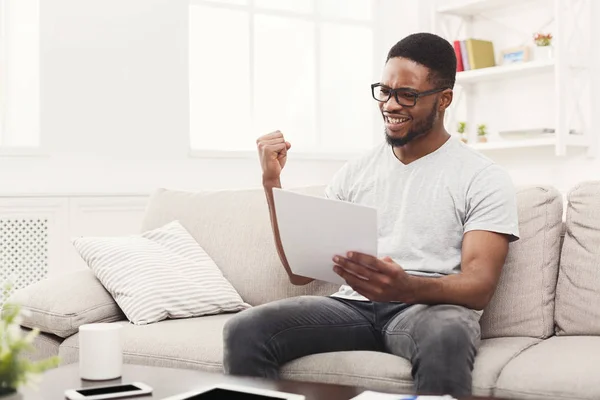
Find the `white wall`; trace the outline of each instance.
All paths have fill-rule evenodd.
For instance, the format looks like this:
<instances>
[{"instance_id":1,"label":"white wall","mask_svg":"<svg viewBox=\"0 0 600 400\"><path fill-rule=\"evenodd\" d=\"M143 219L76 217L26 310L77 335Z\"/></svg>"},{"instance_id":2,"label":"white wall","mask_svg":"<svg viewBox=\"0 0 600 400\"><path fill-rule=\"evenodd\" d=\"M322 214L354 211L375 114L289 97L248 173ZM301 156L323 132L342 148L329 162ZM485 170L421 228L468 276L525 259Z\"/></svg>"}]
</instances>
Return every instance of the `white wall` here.
<instances>
[{"instance_id":1,"label":"white wall","mask_svg":"<svg viewBox=\"0 0 600 400\"><path fill-rule=\"evenodd\" d=\"M600 160L588 158L585 151L574 149L569 150L566 157L555 157L553 148L537 148L535 149L515 149L509 153L505 151L489 151L485 154L506 168L516 185L544 184L554 186L565 194L578 183L588 180L600 180Z\"/></svg>"},{"instance_id":2,"label":"white wall","mask_svg":"<svg viewBox=\"0 0 600 400\"><path fill-rule=\"evenodd\" d=\"M53 0L40 2L40 82L41 133L47 156L39 158L0 158L0 193L61 192L149 192L158 186L187 189L248 187L260 185L260 171L257 159L192 159L188 157L187 15L188 0ZM324 183L342 165L342 161L295 160L292 154L283 183L292 186Z\"/></svg>"},{"instance_id":3,"label":"white wall","mask_svg":"<svg viewBox=\"0 0 600 400\"><path fill-rule=\"evenodd\" d=\"M35 158L0 158L0 193L63 192L106 192L147 193L159 186L184 189L227 188L259 186L260 172L257 158L192 159L188 156L187 14L188 0L40 0L40 125L46 156ZM551 183L564 190L580 180L599 178L600 160L587 160L583 154L557 159L550 149L487 153L510 170L517 184ZM404 36L427 26L429 0L378 0L381 4L379 15L382 19L375 65L380 71L388 48ZM343 162L335 161L296 159L292 153L284 177L284 185L295 186L326 183ZM381 133L377 131L372 133L377 138Z\"/></svg>"}]
</instances>

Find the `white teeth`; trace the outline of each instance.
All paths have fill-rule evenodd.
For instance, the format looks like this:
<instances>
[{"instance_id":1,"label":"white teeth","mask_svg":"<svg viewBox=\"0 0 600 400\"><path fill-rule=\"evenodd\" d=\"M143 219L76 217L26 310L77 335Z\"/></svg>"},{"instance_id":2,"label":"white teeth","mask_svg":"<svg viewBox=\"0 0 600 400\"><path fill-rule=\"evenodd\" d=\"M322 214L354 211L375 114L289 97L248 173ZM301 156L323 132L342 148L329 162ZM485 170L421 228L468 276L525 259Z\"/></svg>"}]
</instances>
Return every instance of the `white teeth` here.
<instances>
[{"instance_id":1,"label":"white teeth","mask_svg":"<svg viewBox=\"0 0 600 400\"><path fill-rule=\"evenodd\" d=\"M395 118L387 117L388 122L393 124L397 124L402 123L408 121L408 118Z\"/></svg>"}]
</instances>

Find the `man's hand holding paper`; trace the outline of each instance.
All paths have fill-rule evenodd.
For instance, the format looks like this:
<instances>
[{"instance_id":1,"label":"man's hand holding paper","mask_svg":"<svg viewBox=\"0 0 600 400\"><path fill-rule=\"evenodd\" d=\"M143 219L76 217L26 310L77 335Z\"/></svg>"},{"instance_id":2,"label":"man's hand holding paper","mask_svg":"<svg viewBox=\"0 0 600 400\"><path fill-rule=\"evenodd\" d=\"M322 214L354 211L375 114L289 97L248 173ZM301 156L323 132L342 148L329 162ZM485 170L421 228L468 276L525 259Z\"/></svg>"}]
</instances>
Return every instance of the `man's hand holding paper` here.
<instances>
[{"instance_id":1,"label":"man's hand holding paper","mask_svg":"<svg viewBox=\"0 0 600 400\"><path fill-rule=\"evenodd\" d=\"M411 294L413 289L409 275L403 270L401 266L388 257L380 259L371 255L354 252L349 252L345 256L339 255L334 256L333 261L335 263L334 272L342 277L350 287L360 294L372 301L384 302L397 301L406 301L411 298Z\"/></svg>"}]
</instances>

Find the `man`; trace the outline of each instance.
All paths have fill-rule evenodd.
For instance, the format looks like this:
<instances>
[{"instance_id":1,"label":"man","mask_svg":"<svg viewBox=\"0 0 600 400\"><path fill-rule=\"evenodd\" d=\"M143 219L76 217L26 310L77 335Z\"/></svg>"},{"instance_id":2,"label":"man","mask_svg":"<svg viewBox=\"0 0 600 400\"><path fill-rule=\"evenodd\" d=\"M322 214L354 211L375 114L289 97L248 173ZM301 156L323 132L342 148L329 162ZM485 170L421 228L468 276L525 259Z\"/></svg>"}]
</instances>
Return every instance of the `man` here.
<instances>
[{"instance_id":1,"label":"man","mask_svg":"<svg viewBox=\"0 0 600 400\"><path fill-rule=\"evenodd\" d=\"M510 179L502 169L486 158L450 136L443 125L445 111L452 102L456 68L454 48L445 40L432 34L420 33L406 37L390 49L380 83L372 84L372 95L379 105L385 125L386 142L359 159L348 163L338 172L326 190L326 197L377 207L379 228L378 255L352 253L336 255L332 261L333 269L348 283L330 297L306 296L286 299L246 310L229 321L224 330L224 368L227 373L276 378L280 366L294 359L316 353L356 350L368 350L386 352L411 360L416 392L465 396L471 393L473 364L480 338L479 317L494 293L508 249L509 242L519 238L515 193ZM291 146L279 130L257 140L263 173L263 183L270 208L272 224L281 260L293 284L302 285L312 280L292 274L282 249L273 204L272 188L281 187L280 176Z\"/></svg>"}]
</instances>

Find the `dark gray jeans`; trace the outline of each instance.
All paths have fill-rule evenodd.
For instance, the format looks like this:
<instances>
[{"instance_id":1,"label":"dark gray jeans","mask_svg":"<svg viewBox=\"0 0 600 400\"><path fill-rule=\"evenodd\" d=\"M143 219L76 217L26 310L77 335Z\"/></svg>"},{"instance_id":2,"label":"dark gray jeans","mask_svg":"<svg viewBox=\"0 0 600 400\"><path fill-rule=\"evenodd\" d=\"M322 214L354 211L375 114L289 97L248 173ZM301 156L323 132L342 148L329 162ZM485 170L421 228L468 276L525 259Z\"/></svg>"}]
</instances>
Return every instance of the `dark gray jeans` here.
<instances>
[{"instance_id":1,"label":"dark gray jeans","mask_svg":"<svg viewBox=\"0 0 600 400\"><path fill-rule=\"evenodd\" d=\"M279 367L292 360L312 354L340 351L363 350L386 352L403 357L411 361L416 393L425 394L449 394L457 397L471 394L473 364L480 338L479 318L475 312L464 307L452 305L408 305L400 303L387 303L367 302L317 296L303 296L273 302L243 311L228 321L224 329L224 371L229 374L264 377L277 380Z\"/></svg>"}]
</instances>

